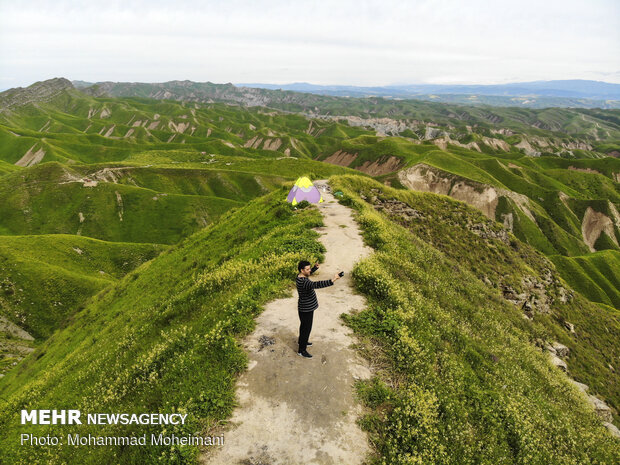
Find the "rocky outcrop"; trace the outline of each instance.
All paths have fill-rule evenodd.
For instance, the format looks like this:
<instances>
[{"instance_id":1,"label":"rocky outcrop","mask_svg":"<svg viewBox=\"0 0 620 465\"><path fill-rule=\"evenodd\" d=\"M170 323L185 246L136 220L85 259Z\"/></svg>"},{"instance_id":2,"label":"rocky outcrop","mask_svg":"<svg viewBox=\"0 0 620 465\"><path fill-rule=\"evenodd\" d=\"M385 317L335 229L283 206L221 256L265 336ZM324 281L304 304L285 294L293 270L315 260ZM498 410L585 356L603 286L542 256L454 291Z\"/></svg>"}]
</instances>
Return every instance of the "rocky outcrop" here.
<instances>
[{"instance_id":1,"label":"rocky outcrop","mask_svg":"<svg viewBox=\"0 0 620 465\"><path fill-rule=\"evenodd\" d=\"M566 362L557 356L552 354L551 355L551 363L558 368L566 373L567 371L568 373L568 368Z\"/></svg>"},{"instance_id":2,"label":"rocky outcrop","mask_svg":"<svg viewBox=\"0 0 620 465\"><path fill-rule=\"evenodd\" d=\"M560 343L556 342L552 344L546 344L545 348L550 355L551 361L552 364L561 370L567 373L568 371L568 366L564 360L569 354L569 349L564 345ZM585 388L587 391L587 386L583 385Z\"/></svg>"},{"instance_id":3,"label":"rocky outcrop","mask_svg":"<svg viewBox=\"0 0 620 465\"><path fill-rule=\"evenodd\" d=\"M250 139L244 143L243 147L257 149L264 139L262 138L257 135Z\"/></svg>"},{"instance_id":4,"label":"rocky outcrop","mask_svg":"<svg viewBox=\"0 0 620 465\"><path fill-rule=\"evenodd\" d=\"M324 162L341 166L348 166L356 159L358 155L357 153L353 154L346 152L342 150L339 150L334 153L325 159Z\"/></svg>"},{"instance_id":5,"label":"rocky outcrop","mask_svg":"<svg viewBox=\"0 0 620 465\"><path fill-rule=\"evenodd\" d=\"M603 422L603 424L608 430L611 434L617 438L620 438L620 431L613 423L609 422Z\"/></svg>"},{"instance_id":6,"label":"rocky outcrop","mask_svg":"<svg viewBox=\"0 0 620 465\"><path fill-rule=\"evenodd\" d=\"M394 199L383 199L377 196L382 193L377 189L371 189L371 195L369 199L365 194L360 194L361 198L372 204L375 209L389 214L398 216L405 220L416 219L421 219L425 217L423 213L410 207L409 205L404 202Z\"/></svg>"},{"instance_id":7,"label":"rocky outcrop","mask_svg":"<svg viewBox=\"0 0 620 465\"><path fill-rule=\"evenodd\" d=\"M8 111L13 108L26 105L30 103L43 103L51 100L58 95L67 90L74 88L70 81L64 78L56 78L35 83L26 88L17 87L0 93L0 113L4 111Z\"/></svg>"},{"instance_id":8,"label":"rocky outcrop","mask_svg":"<svg viewBox=\"0 0 620 465\"><path fill-rule=\"evenodd\" d=\"M567 379L583 394L592 408L603 424L613 436L620 438L620 432L617 427L613 424L613 413L611 408L602 400L596 396L589 393L589 386L568 377ZM545 350L549 353L551 364L568 374L568 368L566 363L563 359L569 356L570 350L563 344L556 342L552 344L537 340L535 344Z\"/></svg>"},{"instance_id":9,"label":"rocky outcrop","mask_svg":"<svg viewBox=\"0 0 620 465\"><path fill-rule=\"evenodd\" d=\"M496 284L486 276L480 277L486 284L499 290L504 298L522 310L525 317L532 319L536 313L551 314L554 301L565 303L573 299L573 291L563 287L551 268L545 268L539 276L530 275L522 276L519 286L506 284L501 277L495 277ZM382 190L371 188L370 195L360 192L360 198L373 205L376 210L399 217L407 222L413 220L425 218L425 214L394 198L388 199L384 198ZM487 241L499 241L513 248L514 244L507 230L496 223L487 220L475 222L468 220L465 226L469 231ZM568 356L568 349L561 345L556 345L554 354L563 357Z\"/></svg>"},{"instance_id":10,"label":"rocky outcrop","mask_svg":"<svg viewBox=\"0 0 620 465\"><path fill-rule=\"evenodd\" d=\"M243 147L248 148L258 149L262 143L263 145L263 149L266 150L277 151L282 144L282 140L278 138L274 139L266 139L263 144L263 138L257 135L256 135L244 143Z\"/></svg>"},{"instance_id":11,"label":"rocky outcrop","mask_svg":"<svg viewBox=\"0 0 620 465\"><path fill-rule=\"evenodd\" d=\"M482 141L487 145L498 151L510 151L510 145L506 142L503 140L495 138L483 137Z\"/></svg>"},{"instance_id":12,"label":"rocky outcrop","mask_svg":"<svg viewBox=\"0 0 620 465\"><path fill-rule=\"evenodd\" d=\"M596 252L594 245L603 231L611 239L617 246L618 244L615 236L614 227L614 223L608 216L589 207L588 207L584 215L582 223L582 234L584 241L588 246L591 252Z\"/></svg>"},{"instance_id":13,"label":"rocky outcrop","mask_svg":"<svg viewBox=\"0 0 620 465\"><path fill-rule=\"evenodd\" d=\"M33 343L34 339L29 333L5 317L0 315L0 353L0 358L2 358L4 363L0 368L0 377L4 377L4 373L16 366L25 357L34 351ZM0 297L0 306L7 305L3 298L5 296L11 296L16 297L14 302L18 304L21 300L15 295L24 289L16 289L16 285L5 276L0 282L0 291L3 291Z\"/></svg>"},{"instance_id":14,"label":"rocky outcrop","mask_svg":"<svg viewBox=\"0 0 620 465\"><path fill-rule=\"evenodd\" d=\"M606 403L597 397L593 395L588 395L588 399L590 402L599 418L605 422L611 423L613 420L611 409Z\"/></svg>"},{"instance_id":15,"label":"rocky outcrop","mask_svg":"<svg viewBox=\"0 0 620 465\"><path fill-rule=\"evenodd\" d=\"M10 335L13 338L21 339L31 341L35 340L30 334L3 316L0 316L0 332ZM4 288L8 289L8 287L5 283L1 283L0 288Z\"/></svg>"},{"instance_id":16,"label":"rocky outcrop","mask_svg":"<svg viewBox=\"0 0 620 465\"><path fill-rule=\"evenodd\" d=\"M41 162L46 152L41 148L35 151L36 144L34 144L14 165L25 167L31 166Z\"/></svg>"},{"instance_id":17,"label":"rocky outcrop","mask_svg":"<svg viewBox=\"0 0 620 465\"><path fill-rule=\"evenodd\" d=\"M471 232L475 234L484 239L494 239L499 240L506 244L510 244L510 239L506 229L502 229L494 228L488 223L474 223L468 222L467 227Z\"/></svg>"},{"instance_id":18,"label":"rocky outcrop","mask_svg":"<svg viewBox=\"0 0 620 465\"><path fill-rule=\"evenodd\" d=\"M356 167L358 170L371 175L372 176L377 176L385 174L396 171L400 168L402 164L402 160L400 158L393 156L384 156L377 160L372 162L368 161L364 162L361 166Z\"/></svg>"},{"instance_id":19,"label":"rocky outcrop","mask_svg":"<svg viewBox=\"0 0 620 465\"><path fill-rule=\"evenodd\" d=\"M582 393L587 394L588 389L589 391L589 386L588 386L585 384L578 382L571 378L568 378L570 382L576 386Z\"/></svg>"},{"instance_id":20,"label":"rocky outcrop","mask_svg":"<svg viewBox=\"0 0 620 465\"><path fill-rule=\"evenodd\" d=\"M366 161L359 166L353 167L358 170L371 175L372 176L377 176L396 171L402 166L402 159L394 156L383 156L374 161ZM358 155L357 153L353 154L341 150L339 150L322 161L341 166L349 166L357 159Z\"/></svg>"},{"instance_id":21,"label":"rocky outcrop","mask_svg":"<svg viewBox=\"0 0 620 465\"><path fill-rule=\"evenodd\" d=\"M449 145L454 145L466 148L480 152L482 151L479 146L476 142L471 142L464 144L457 140L453 140L449 135L445 135L438 138L433 139L432 143L437 146L443 150L447 150Z\"/></svg>"},{"instance_id":22,"label":"rocky outcrop","mask_svg":"<svg viewBox=\"0 0 620 465\"><path fill-rule=\"evenodd\" d=\"M503 284L499 285L503 298L507 300L523 310L524 316L530 319L534 317L535 313L550 313L556 298L561 302L567 302L573 298L573 291L564 288L559 281L550 270L547 269L541 280L534 276L523 276L521 279L521 293L509 285ZM549 345L548 350L554 354L562 358L568 355L568 348L559 344L557 347Z\"/></svg>"},{"instance_id":23,"label":"rocky outcrop","mask_svg":"<svg viewBox=\"0 0 620 465\"><path fill-rule=\"evenodd\" d=\"M189 122L181 122L177 124L172 121L168 122L168 127L174 131L178 133L182 134L189 128L190 124Z\"/></svg>"},{"instance_id":24,"label":"rocky outcrop","mask_svg":"<svg viewBox=\"0 0 620 465\"><path fill-rule=\"evenodd\" d=\"M585 142L579 141L571 141L569 142L565 142L559 143L560 147L570 150L585 150L589 151L593 149L592 145Z\"/></svg>"},{"instance_id":25,"label":"rocky outcrop","mask_svg":"<svg viewBox=\"0 0 620 465\"><path fill-rule=\"evenodd\" d=\"M536 223L535 218L529 208L530 201L526 196L504 189L476 182L422 163L419 163L398 173L399 181L409 189L447 195L464 202L480 210L489 218L495 220L495 212L500 196L510 197L530 219ZM506 224L512 225L512 221Z\"/></svg>"},{"instance_id":26,"label":"rocky outcrop","mask_svg":"<svg viewBox=\"0 0 620 465\"><path fill-rule=\"evenodd\" d=\"M324 115L308 114L305 116L331 121L336 121L346 120L350 126L362 127L374 129L378 136L395 136L407 130L417 131L426 125L423 122L414 120L383 118L362 118L358 116L344 115L334 116ZM436 133L439 134L439 129Z\"/></svg>"},{"instance_id":27,"label":"rocky outcrop","mask_svg":"<svg viewBox=\"0 0 620 465\"><path fill-rule=\"evenodd\" d=\"M515 145L515 147L516 147L523 150L527 156L537 157L541 155L541 152L534 149L530 143L527 139L523 138L520 142Z\"/></svg>"},{"instance_id":28,"label":"rocky outcrop","mask_svg":"<svg viewBox=\"0 0 620 465\"><path fill-rule=\"evenodd\" d=\"M275 138L277 139L267 139L263 145L263 149L266 150L277 151L282 144L282 143L281 139Z\"/></svg>"},{"instance_id":29,"label":"rocky outcrop","mask_svg":"<svg viewBox=\"0 0 620 465\"><path fill-rule=\"evenodd\" d=\"M566 321L563 323L565 328L571 333L574 334L575 332L575 328L574 324Z\"/></svg>"},{"instance_id":30,"label":"rocky outcrop","mask_svg":"<svg viewBox=\"0 0 620 465\"><path fill-rule=\"evenodd\" d=\"M561 358L565 358L569 356L570 351L568 347L558 342L556 342L551 345L547 347L547 350Z\"/></svg>"}]
</instances>

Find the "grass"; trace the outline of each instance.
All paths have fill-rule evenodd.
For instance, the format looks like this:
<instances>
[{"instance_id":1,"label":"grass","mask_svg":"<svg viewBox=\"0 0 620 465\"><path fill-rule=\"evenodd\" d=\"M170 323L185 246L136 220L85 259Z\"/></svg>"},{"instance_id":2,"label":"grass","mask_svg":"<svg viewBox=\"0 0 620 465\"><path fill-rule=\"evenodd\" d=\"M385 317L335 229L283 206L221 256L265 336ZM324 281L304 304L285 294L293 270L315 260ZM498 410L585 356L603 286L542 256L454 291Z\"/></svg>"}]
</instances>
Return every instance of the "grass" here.
<instances>
[{"instance_id":1,"label":"grass","mask_svg":"<svg viewBox=\"0 0 620 465\"><path fill-rule=\"evenodd\" d=\"M46 163L29 171L27 177L18 179L19 173L3 177L0 181L0 213L4 234L78 234L108 241L155 243L172 244L216 219L227 210L242 205L240 201L217 197L183 194L165 193L125 184L101 183L94 187L85 187L79 182L65 182L65 172L61 165Z\"/></svg>"},{"instance_id":2,"label":"grass","mask_svg":"<svg viewBox=\"0 0 620 465\"><path fill-rule=\"evenodd\" d=\"M30 333L39 342L48 337L70 316L85 304L91 296L117 281L133 269L156 256L167 247L158 244L114 243L78 236L56 234L28 236L4 236L0 244L0 314Z\"/></svg>"},{"instance_id":3,"label":"grass","mask_svg":"<svg viewBox=\"0 0 620 465\"><path fill-rule=\"evenodd\" d=\"M235 375L246 368L247 359L237 339L253 329L254 318L262 309L261 305L292 286L296 263L302 258L320 259L324 250L312 228L322 224L320 213L314 207L295 211L284 200L285 188L255 200L235 212L229 212L217 223L188 237L153 260L135 269L118 282L94 296L89 303L17 367L0 380L0 431L4 459L12 463L145 463L194 463L199 450L194 446L173 447L37 448L25 448L18 445L19 433L27 431L41 436L53 430L44 426L22 426L14 414L19 409L49 406L78 408L84 412L188 412L188 423L166 431L179 435L207 431L230 414L234 405ZM81 434L118 435L150 433L150 428L99 426L81 428Z\"/></svg>"},{"instance_id":4,"label":"grass","mask_svg":"<svg viewBox=\"0 0 620 465\"><path fill-rule=\"evenodd\" d=\"M551 256L550 258L554 263L557 269L561 271L562 275L571 286L592 301L606 304L616 308L620 308L620 253L616 250L603 250L588 255L575 257Z\"/></svg>"},{"instance_id":5,"label":"grass","mask_svg":"<svg viewBox=\"0 0 620 465\"><path fill-rule=\"evenodd\" d=\"M526 157L513 146L508 153L483 147L482 153L452 144L443 151L410 129L406 137L375 137L374 132L339 121L316 119L260 107L244 108L215 103L148 100L151 88L136 84L132 98L94 98L77 91L64 92L51 101L0 113L0 310L36 336L32 353L0 379L0 435L4 459L13 463L196 463L196 447L167 448L25 449L14 441L21 431L44 435L53 428L19 426L14 413L22 408L78 408L85 412L187 412L190 422L170 433L207 433L233 412L235 379L248 363L238 339L251 331L263 304L290 286L298 258L320 259L323 249L310 228L322 224L316 208L292 209L283 201L294 179L304 174L318 180L337 175L331 186L346 193L342 201L356 209L367 241L377 252L356 267L353 276L358 290L369 297L369 307L346 321L362 340L361 349L380 369L372 381L357 384L358 395L370 410L362 422L378 452L375 463L612 463L619 460L617 448L578 392L535 345L541 341L558 341L570 347L569 373L617 411L620 407L617 245L604 233L590 255L581 235L581 220L589 207L612 218L620 202L615 177L620 170L620 159L596 158L617 148L617 111L463 107L369 99L305 98L282 92L291 100L275 105L286 110L322 111L433 122L465 144L493 137L514 145L526 138L547 137L564 143L591 142L595 126L610 133L591 150L573 150L576 158ZM407 168L422 162L455 182L506 189L526 196L534 220L509 196L499 196L495 219L512 214L514 236L461 202L445 197L405 190L394 172L378 178L400 189L387 188L352 168L394 156ZM502 289L532 294L527 282L541 284L545 294L535 296L536 313L532 321L502 297ZM422 219L379 213L358 195L372 199L371 188L380 190L379 198L401 201L420 213ZM42 163L25 169L14 165L32 145L47 152ZM331 166L320 161L340 149L359 155L350 167ZM83 434L124 435L138 432L135 427L84 427ZM82 178L99 178L97 187L83 187ZM498 125L517 132L510 136L492 132ZM575 324L576 334L565 331L566 321ZM251 140L263 139L256 148L244 146ZM3 348L13 341L0 334ZM281 144L270 151L267 140Z\"/></svg>"},{"instance_id":6,"label":"grass","mask_svg":"<svg viewBox=\"0 0 620 465\"><path fill-rule=\"evenodd\" d=\"M512 237L508 243L470 233L468 225L487 222L491 232L496 226L475 210L448 198L391 189L369 180L349 176L332 179L332 189L345 192L343 203L354 207L366 241L376 252L356 265L353 276L357 289L369 298L369 306L358 314L344 318L362 341L362 352L372 359L379 372L371 381L358 383L358 394L369 410L360 423L369 432L376 454L371 463L613 463L620 459L616 441L606 430L581 395L534 344L537 339L558 340L572 348L568 363L571 376L590 385L592 391L616 407L620 399L617 376L606 365L618 356L616 343L620 330L618 315L588 302L578 295L567 304L555 299L549 314L538 312L532 321L523 319L521 310L501 298L500 285L520 286L524 275L541 279L550 271L553 280L546 287L551 296L564 285L544 256ZM424 215L422 219L404 219L379 213L359 197L360 192L370 199L370 189L380 189L382 197L399 199ZM575 322L578 336L573 337L561 326L564 320ZM484 276L493 286L483 283Z\"/></svg>"}]
</instances>

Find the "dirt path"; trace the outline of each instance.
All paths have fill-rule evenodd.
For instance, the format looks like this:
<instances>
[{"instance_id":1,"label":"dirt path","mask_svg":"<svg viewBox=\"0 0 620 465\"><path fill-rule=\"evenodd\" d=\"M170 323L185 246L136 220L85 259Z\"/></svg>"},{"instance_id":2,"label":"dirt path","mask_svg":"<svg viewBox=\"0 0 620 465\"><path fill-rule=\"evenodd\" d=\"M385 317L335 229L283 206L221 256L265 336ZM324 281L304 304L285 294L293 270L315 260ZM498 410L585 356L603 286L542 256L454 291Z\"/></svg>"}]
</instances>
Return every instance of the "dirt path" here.
<instances>
[{"instance_id":1,"label":"dirt path","mask_svg":"<svg viewBox=\"0 0 620 465\"><path fill-rule=\"evenodd\" d=\"M224 446L211 448L201 458L201 463L212 465L221 464L231 465L360 464L369 450L365 433L354 423L361 411L354 399L353 384L356 378L367 379L371 374L366 364L349 346L353 341L349 330L340 321L339 314L362 309L366 304L364 297L354 293L350 277L353 265L362 257L372 252L364 244L350 210L336 202L330 192L323 192L324 203L318 204L326 226L317 229L326 248L325 261L313 275L313 280L329 279L336 271L345 270L345 276L330 287L317 290L319 307L315 312L310 340L314 344L307 349L314 357L308 360L297 355L299 323L297 312L297 291L293 290L291 297L272 301L265 306L265 310L257 319L256 330L243 342L250 359L249 369L237 381L237 395L240 405L235 411L231 420L232 428L224 432ZM322 189L326 181L315 181L315 185Z\"/></svg>"}]
</instances>

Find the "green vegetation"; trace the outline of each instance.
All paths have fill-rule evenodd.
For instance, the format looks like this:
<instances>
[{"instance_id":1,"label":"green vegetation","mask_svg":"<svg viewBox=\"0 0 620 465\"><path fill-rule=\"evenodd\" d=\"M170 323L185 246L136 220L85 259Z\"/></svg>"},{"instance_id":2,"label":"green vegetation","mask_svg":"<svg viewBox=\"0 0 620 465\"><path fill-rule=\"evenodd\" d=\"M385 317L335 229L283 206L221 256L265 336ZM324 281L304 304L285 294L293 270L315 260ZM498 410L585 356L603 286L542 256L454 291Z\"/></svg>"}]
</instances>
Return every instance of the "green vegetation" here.
<instances>
[{"instance_id":1,"label":"green vegetation","mask_svg":"<svg viewBox=\"0 0 620 465\"><path fill-rule=\"evenodd\" d=\"M115 282L130 271L153 258L166 247L162 245L109 242L78 236L55 234L54 235L4 236L0 242L0 315L17 324L38 340L49 337L65 319L85 304L89 297Z\"/></svg>"},{"instance_id":2,"label":"green vegetation","mask_svg":"<svg viewBox=\"0 0 620 465\"><path fill-rule=\"evenodd\" d=\"M494 219L505 224L520 239L549 256L579 257L590 252L582 227L587 209L605 215L612 224L614 238L602 231L594 245L595 250L619 250L620 234L620 191L616 180L620 169L620 159L611 158L597 159L564 160L554 156L526 157L516 152L488 154L453 145L443 150L428 142L420 143L397 137L385 138L362 136L341 142L337 148L351 154L358 154L348 166L359 168L365 163L385 161L388 156L398 158L401 170L419 166L428 173L426 188L452 194L467 185L471 193L465 194L468 203L484 206L494 214ZM383 182L402 189L407 189L400 170L377 177ZM336 149L331 149L318 157L323 160ZM565 267L560 267L561 274L569 270Z\"/></svg>"},{"instance_id":3,"label":"green vegetation","mask_svg":"<svg viewBox=\"0 0 620 465\"><path fill-rule=\"evenodd\" d=\"M353 137L368 131L317 120L309 131L307 118L256 108L249 110L222 104L194 105L189 109L183 102L167 102L138 98L94 98L56 81L41 83L34 103L30 97L20 104L20 92L0 93L0 234L2 241L3 293L0 297L0 313L35 337L37 344L49 336L86 303L90 297L123 276L140 263L151 258L166 245L171 245L215 222L224 214L303 175L319 178L353 172L347 168L321 163L310 159L325 146L336 143L337 138ZM115 254L129 264L117 268ZM84 250L84 244L90 253L80 256L73 248ZM34 244L30 250L24 244L31 240ZM51 88L49 99L45 95L48 84ZM0 330L0 337L10 336Z\"/></svg>"},{"instance_id":4,"label":"green vegetation","mask_svg":"<svg viewBox=\"0 0 620 465\"><path fill-rule=\"evenodd\" d=\"M568 374L611 406L616 422L620 419L620 313L620 219L620 159L610 157L620 146L620 118L618 110L494 108L379 99L349 99L272 91L254 95L274 108L246 107L234 87L176 81L167 86L102 84L82 92L60 82L48 93L37 87L38 101L20 100L17 90L0 94L0 315L35 336L33 342L0 330L0 439L3 459L10 463L196 463L197 447L24 448L17 443L21 431L45 436L53 427L20 425L15 411L53 406L92 412L187 412L189 423L165 431L178 435L213 432L233 412L235 379L248 362L238 340L252 330L262 305L290 288L299 258L320 259L324 250L311 228L322 224L318 210L304 203L294 210L283 199L297 176L331 180L332 187L345 193L340 201L353 207L374 254L357 265L352 275L358 290L369 298L369 307L345 319L361 340L360 350L380 367L372 381L358 383L357 392L369 411L362 421L377 451L374 463L618 463L618 447L577 390L540 349L553 340L569 347ZM495 189L494 219L450 197L411 191L399 171L421 165L447 187L466 186L472 196ZM115 436L156 432L147 427L84 425L80 433ZM338 115L387 118L389 138ZM322 162L338 151L350 153L347 167ZM592 241L584 239L585 216L592 220ZM165 89L180 101L153 99ZM377 180L358 171L379 166Z\"/></svg>"},{"instance_id":5,"label":"green vegetation","mask_svg":"<svg viewBox=\"0 0 620 465\"><path fill-rule=\"evenodd\" d=\"M253 105L258 97L267 107L306 114L339 115L380 118L385 117L418 121L429 121L444 126L476 126L487 131L499 123L514 131L524 131L536 134L543 134L547 131L553 131L563 136L575 134L601 138L620 139L618 127L620 109L546 108L524 108L519 100L511 106L504 107L485 105L473 105L457 96L442 95L443 102L411 99L395 100L379 97L358 98L338 97L290 91L262 89L252 89L252 96L248 98L245 89L240 89L230 84L199 83L188 81L173 81L162 84L134 83L105 83L81 90L92 95L105 95L117 97L142 97L161 98L166 90L166 97L191 103L198 102L219 101L228 103ZM485 103L505 105L505 100L488 96L482 99ZM575 98L570 106L574 107L582 104ZM551 106L555 103L553 99L544 100Z\"/></svg>"},{"instance_id":6,"label":"green vegetation","mask_svg":"<svg viewBox=\"0 0 620 465\"><path fill-rule=\"evenodd\" d=\"M0 382L0 435L3 446L3 458L12 463L153 463L160 460L166 463L193 463L198 451L195 446L178 447L32 448L19 447L18 440L20 431L44 436L52 430L44 426L21 426L13 412L51 405L81 409L85 412L188 412L188 423L166 432L179 435L208 430L230 414L233 406L235 375L245 368L247 359L236 339L251 331L262 304L292 285L297 262L303 257L322 258L323 247L316 239L319 234L309 229L323 224L316 207L294 211L283 199L287 189L279 189L273 193L255 200L237 211L226 214L218 223L188 237L153 260L135 269L114 285L97 294L60 329ZM96 425L96 435L124 435L136 431L130 427ZM94 428L84 425L80 433L94 433ZM139 432L151 434L147 427Z\"/></svg>"},{"instance_id":7,"label":"green vegetation","mask_svg":"<svg viewBox=\"0 0 620 465\"><path fill-rule=\"evenodd\" d=\"M314 120L311 129L303 116L266 112L261 108L245 109L222 104L194 104L189 107L181 102L162 102L150 99L127 98L123 99L95 98L73 89L66 89L46 102L22 106L13 111L0 111L0 159L12 164L16 162L31 149L35 152L41 149L45 152L43 161L54 161L87 163L120 162L139 152L158 152L179 151L202 155L201 161L209 161L209 153L250 158L274 158L284 156L313 159L324 147L340 140L368 133L366 130L337 123Z\"/></svg>"},{"instance_id":8,"label":"green vegetation","mask_svg":"<svg viewBox=\"0 0 620 465\"><path fill-rule=\"evenodd\" d=\"M502 285L518 285L525 275L542 279L552 265L532 248L511 237L507 244L497 238L479 236L468 229L472 224L486 223L490 233L497 227L478 212L448 198L394 190L364 178L346 176L332 179L332 188L345 192L342 202L355 208L366 240L377 252L357 264L353 274L357 288L369 298L369 308L345 320L364 341L360 349L380 367L377 377L358 384L358 394L370 410L361 423L369 433L377 453L374 463L613 463L620 460L617 443L598 420L582 395L533 343L535 339L559 340L570 347L569 371L574 378L587 383L611 403L619 406L618 375L606 368L618 357L617 339L620 334L619 318L578 296L566 303L554 299L550 314L536 312L533 320L524 320L522 311L502 298L499 290ZM399 200L425 216L421 218L379 214L360 195L372 199L373 189L379 198ZM572 336L561 326L565 319L575 323L577 336ZM554 277L548 291L553 294L561 287ZM495 285L486 285L479 277L484 276Z\"/></svg>"},{"instance_id":9,"label":"green vegetation","mask_svg":"<svg viewBox=\"0 0 620 465\"><path fill-rule=\"evenodd\" d=\"M550 258L567 282L575 289L592 301L606 304L619 309L620 305L620 251L604 250L589 255L576 257L551 256Z\"/></svg>"},{"instance_id":10,"label":"green vegetation","mask_svg":"<svg viewBox=\"0 0 620 465\"><path fill-rule=\"evenodd\" d=\"M63 182L61 177L50 172L61 168L60 164L55 168L53 163L38 165L36 170L29 170L30 175L38 177L37 181L32 183L16 180L12 176L22 176L18 173L3 177L0 181L0 214L2 221L1 234L77 234L109 241L158 243L172 244L209 223L231 208L240 206L242 202L218 197L164 193L124 184L101 183L94 187L85 187L79 182Z\"/></svg>"}]
</instances>

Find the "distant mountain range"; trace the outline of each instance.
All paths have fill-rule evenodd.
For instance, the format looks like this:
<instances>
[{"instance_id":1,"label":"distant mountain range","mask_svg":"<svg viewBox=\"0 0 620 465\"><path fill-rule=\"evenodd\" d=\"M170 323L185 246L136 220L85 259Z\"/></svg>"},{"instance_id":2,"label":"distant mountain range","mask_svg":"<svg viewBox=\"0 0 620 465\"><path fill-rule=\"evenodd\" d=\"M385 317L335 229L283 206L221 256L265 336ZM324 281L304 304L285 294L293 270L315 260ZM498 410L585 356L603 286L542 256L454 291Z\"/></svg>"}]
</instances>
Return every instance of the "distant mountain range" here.
<instances>
[{"instance_id":1,"label":"distant mountain range","mask_svg":"<svg viewBox=\"0 0 620 465\"><path fill-rule=\"evenodd\" d=\"M620 84L616 84L589 80L552 80L490 85L449 85L427 84L397 85L367 87L328 85L316 85L303 82L287 84L240 83L236 86L305 92L324 95L358 97L412 98L450 103L483 104L504 106L549 107L620 108Z\"/></svg>"},{"instance_id":2,"label":"distant mountain range","mask_svg":"<svg viewBox=\"0 0 620 465\"><path fill-rule=\"evenodd\" d=\"M491 85L451 85L429 84L396 85L368 87L329 85L315 85L303 82L282 85L249 83L235 85L239 86L289 90L317 93L335 93L345 92L368 93L378 95L400 94L411 95L430 93L445 94L472 94L502 96L536 96L620 100L620 84L616 84L589 80L553 80L551 81L538 81Z\"/></svg>"}]
</instances>

